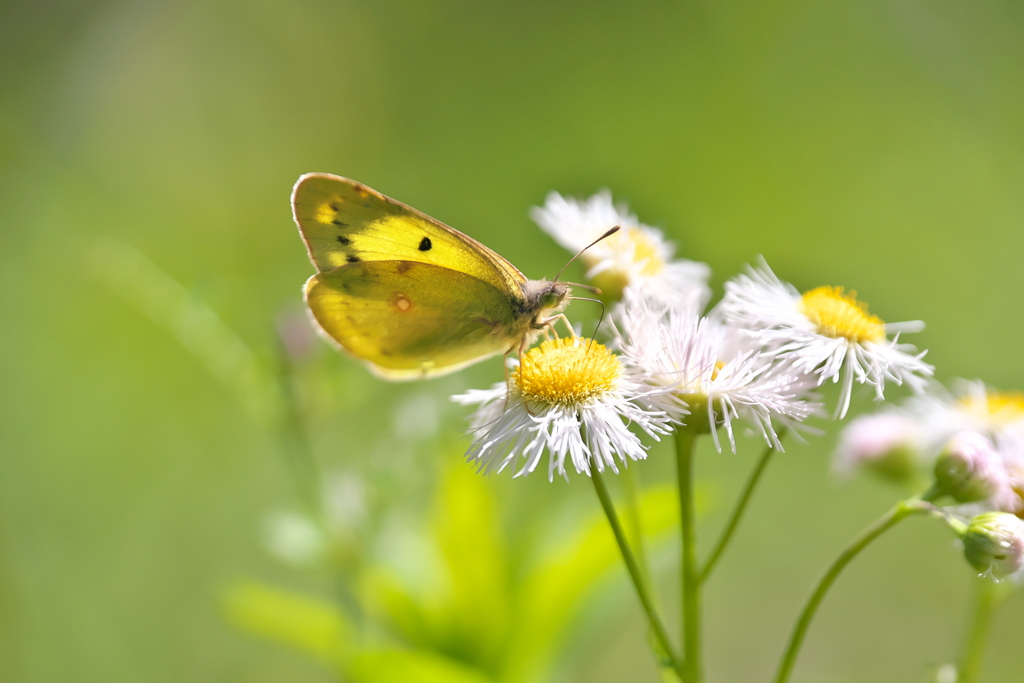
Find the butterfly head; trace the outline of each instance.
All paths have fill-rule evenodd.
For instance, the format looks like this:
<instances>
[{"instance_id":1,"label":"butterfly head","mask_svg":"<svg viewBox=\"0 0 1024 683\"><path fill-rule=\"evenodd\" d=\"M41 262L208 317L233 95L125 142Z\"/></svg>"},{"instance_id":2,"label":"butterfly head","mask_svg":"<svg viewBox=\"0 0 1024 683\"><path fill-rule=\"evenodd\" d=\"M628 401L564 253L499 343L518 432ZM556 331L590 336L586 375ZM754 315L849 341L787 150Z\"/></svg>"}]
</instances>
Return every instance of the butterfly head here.
<instances>
[{"instance_id":1,"label":"butterfly head","mask_svg":"<svg viewBox=\"0 0 1024 683\"><path fill-rule=\"evenodd\" d=\"M524 285L525 309L531 314L532 326L536 329L541 329L547 326L551 318L561 313L566 307L569 301L570 287L565 283L542 280L531 280Z\"/></svg>"}]
</instances>

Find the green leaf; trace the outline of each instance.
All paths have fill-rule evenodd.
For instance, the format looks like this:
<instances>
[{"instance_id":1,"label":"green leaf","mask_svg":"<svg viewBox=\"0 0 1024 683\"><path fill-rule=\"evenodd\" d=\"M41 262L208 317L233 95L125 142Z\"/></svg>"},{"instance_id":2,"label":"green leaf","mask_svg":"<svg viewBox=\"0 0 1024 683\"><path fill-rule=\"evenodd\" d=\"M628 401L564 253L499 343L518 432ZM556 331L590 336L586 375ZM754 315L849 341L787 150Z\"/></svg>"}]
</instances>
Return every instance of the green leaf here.
<instances>
[{"instance_id":1,"label":"green leaf","mask_svg":"<svg viewBox=\"0 0 1024 683\"><path fill-rule=\"evenodd\" d=\"M493 683L494 679L482 672L451 659L429 651L417 650L382 649L362 652L352 658L346 673L355 683Z\"/></svg>"},{"instance_id":2,"label":"green leaf","mask_svg":"<svg viewBox=\"0 0 1024 683\"><path fill-rule=\"evenodd\" d=\"M226 618L238 629L293 647L314 657L336 669L340 668L351 647L352 627L333 605L310 597L300 595L257 582L249 581L236 584L227 590L223 596L223 607Z\"/></svg>"},{"instance_id":3,"label":"green leaf","mask_svg":"<svg viewBox=\"0 0 1024 683\"><path fill-rule=\"evenodd\" d=\"M386 621L390 627L410 644L444 653L458 660L471 662L487 670L493 669L507 647L510 616L510 585L508 552L498 510L488 482L459 460L452 457L436 492L432 512L423 532L426 545L412 568L377 564L365 571L363 588L369 610Z\"/></svg>"},{"instance_id":4,"label":"green leaf","mask_svg":"<svg viewBox=\"0 0 1024 683\"><path fill-rule=\"evenodd\" d=\"M567 534L553 550L539 560L524 580L518 591L519 616L512 642L535 644L530 648L517 648L517 653L506 661L503 679L509 681L532 680L551 665L551 660L559 651L565 649L568 628L591 596L597 583L611 572L622 567L621 556L607 521L595 503L595 513L586 516L575 529ZM656 485L643 490L638 501L638 513L645 540L663 543L669 538L669 531L678 527L679 515L678 496L674 485Z\"/></svg>"},{"instance_id":5,"label":"green leaf","mask_svg":"<svg viewBox=\"0 0 1024 683\"><path fill-rule=\"evenodd\" d=\"M507 646L507 636L509 625L509 597L512 590L509 579L508 551L497 505L488 482L464 463L453 459L454 465L448 468L438 495L432 525L433 533L445 562L449 582L449 603L453 619L452 645L476 661L495 660ZM467 645L476 652L467 652Z\"/></svg>"}]
</instances>

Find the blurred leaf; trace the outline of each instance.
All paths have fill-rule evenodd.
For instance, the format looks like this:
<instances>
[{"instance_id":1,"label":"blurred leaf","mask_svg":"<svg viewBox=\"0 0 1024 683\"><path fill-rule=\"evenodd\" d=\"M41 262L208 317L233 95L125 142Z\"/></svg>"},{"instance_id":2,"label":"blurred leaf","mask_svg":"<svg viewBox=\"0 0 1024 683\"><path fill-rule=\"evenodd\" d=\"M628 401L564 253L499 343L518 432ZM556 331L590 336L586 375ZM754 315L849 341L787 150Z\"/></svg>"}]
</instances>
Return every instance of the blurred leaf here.
<instances>
[{"instance_id":1,"label":"blurred leaf","mask_svg":"<svg viewBox=\"0 0 1024 683\"><path fill-rule=\"evenodd\" d=\"M325 602L256 582L234 584L223 596L223 606L227 619L241 630L296 648L335 668L340 667L346 654L351 648L352 628L335 607Z\"/></svg>"},{"instance_id":2,"label":"blurred leaf","mask_svg":"<svg viewBox=\"0 0 1024 683\"><path fill-rule=\"evenodd\" d=\"M508 574L508 550L496 503L487 480L459 459L451 458L437 497L432 525L447 566L449 582L448 590L455 623L449 646L478 661L494 661L507 643L510 584Z\"/></svg>"},{"instance_id":3,"label":"blurred leaf","mask_svg":"<svg viewBox=\"0 0 1024 683\"><path fill-rule=\"evenodd\" d=\"M373 566L366 570L360 592L366 598L368 612L385 621L391 629L410 643L435 645L444 642L444 636L449 630L449 615L436 590L412 585L397 573L383 566Z\"/></svg>"},{"instance_id":4,"label":"blurred leaf","mask_svg":"<svg viewBox=\"0 0 1024 683\"><path fill-rule=\"evenodd\" d=\"M595 507L595 512L580 521L579 526L565 537L555 550L538 562L519 589L517 632L510 638L514 642L534 642L539 646L530 653L532 657L517 656L507 659L504 680L512 681L527 680L543 671L558 649L564 647L568 624L576 617L597 583L611 570L623 564L613 535L603 514ZM638 512L644 537L652 546L665 541L669 531L677 526L679 515L678 501L675 486L657 485L643 490L638 501ZM520 656L528 652L516 651Z\"/></svg>"},{"instance_id":5,"label":"blurred leaf","mask_svg":"<svg viewBox=\"0 0 1024 683\"><path fill-rule=\"evenodd\" d=\"M420 650L377 650L360 653L353 658L347 670L348 675L355 681L371 683L488 683L494 680L481 672L430 651Z\"/></svg>"},{"instance_id":6,"label":"blurred leaf","mask_svg":"<svg viewBox=\"0 0 1024 683\"><path fill-rule=\"evenodd\" d=\"M487 670L494 668L506 644L510 618L509 597L512 591L508 575L508 551L496 504L487 481L458 459L451 457L435 495L433 513L424 531L428 554L420 560L428 563L435 550L439 564L437 575L423 567L411 573L380 565L369 569L364 579L365 594L369 597L371 609L383 614L390 623L408 642L432 648L463 661L472 662Z\"/></svg>"}]
</instances>

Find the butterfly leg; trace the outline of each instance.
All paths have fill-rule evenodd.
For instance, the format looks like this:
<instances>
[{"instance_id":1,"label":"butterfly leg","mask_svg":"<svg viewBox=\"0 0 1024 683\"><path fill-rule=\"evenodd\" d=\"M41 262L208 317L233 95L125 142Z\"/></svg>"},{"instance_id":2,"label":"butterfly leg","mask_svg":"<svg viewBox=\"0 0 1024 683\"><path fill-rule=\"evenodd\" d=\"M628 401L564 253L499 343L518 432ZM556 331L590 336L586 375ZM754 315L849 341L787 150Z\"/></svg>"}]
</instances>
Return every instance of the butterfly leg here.
<instances>
[{"instance_id":1,"label":"butterfly leg","mask_svg":"<svg viewBox=\"0 0 1024 683\"><path fill-rule=\"evenodd\" d=\"M508 349L503 356L503 364L505 383L507 389L509 387L511 382L509 370L508 359L509 355L511 354L515 347L513 346ZM521 353L520 355L520 361L521 359Z\"/></svg>"},{"instance_id":2,"label":"butterfly leg","mask_svg":"<svg viewBox=\"0 0 1024 683\"><path fill-rule=\"evenodd\" d=\"M572 326L571 323L564 313L561 313L556 316L554 316L545 321L546 329L551 329L557 339L558 335L555 328L555 324L561 320L569 331L571 336L574 337L578 336L575 330Z\"/></svg>"},{"instance_id":3,"label":"butterfly leg","mask_svg":"<svg viewBox=\"0 0 1024 683\"><path fill-rule=\"evenodd\" d=\"M509 397L512 387L507 362L505 368L506 389L505 404L503 411L507 408ZM519 344L518 353L520 368L523 364L523 354L528 345L528 340L525 336ZM535 415L529 405L524 403L524 406L528 414ZM515 348L514 346L509 348L505 355L505 359Z\"/></svg>"}]
</instances>

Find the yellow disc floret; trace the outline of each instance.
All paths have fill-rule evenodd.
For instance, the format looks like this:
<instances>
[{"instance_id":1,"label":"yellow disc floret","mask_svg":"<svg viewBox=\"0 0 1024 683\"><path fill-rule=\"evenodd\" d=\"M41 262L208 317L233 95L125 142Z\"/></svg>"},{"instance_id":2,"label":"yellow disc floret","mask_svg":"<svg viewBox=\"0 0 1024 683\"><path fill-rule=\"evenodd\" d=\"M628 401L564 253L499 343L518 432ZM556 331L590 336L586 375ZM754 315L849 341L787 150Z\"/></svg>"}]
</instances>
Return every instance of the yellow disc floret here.
<instances>
[{"instance_id":1,"label":"yellow disc floret","mask_svg":"<svg viewBox=\"0 0 1024 683\"><path fill-rule=\"evenodd\" d=\"M971 394L960 399L960 405L964 411L996 427L1024 420L1024 393L1018 391L1014 392L987 391L983 394Z\"/></svg>"},{"instance_id":2,"label":"yellow disc floret","mask_svg":"<svg viewBox=\"0 0 1024 683\"><path fill-rule=\"evenodd\" d=\"M644 229L636 226L624 226L616 233L606 238L602 243L604 252L609 251L616 254L632 254L631 263L641 265L637 273L643 276L655 276L663 270L664 265L658 246ZM593 252L584 252L583 259L591 266L604 259L601 249Z\"/></svg>"},{"instance_id":3,"label":"yellow disc floret","mask_svg":"<svg viewBox=\"0 0 1024 683\"><path fill-rule=\"evenodd\" d=\"M800 302L800 310L816 327L820 334L834 338L844 338L857 343L872 341L880 341L885 339L885 326L882 320L868 312L867 305L856 299L856 292L845 293L842 287L821 286L804 293Z\"/></svg>"},{"instance_id":4,"label":"yellow disc floret","mask_svg":"<svg viewBox=\"0 0 1024 683\"><path fill-rule=\"evenodd\" d=\"M603 345L584 338L573 337L545 341L522 356L521 366L512 373L512 381L528 401L569 406L579 405L592 398L612 390L622 372L622 365L618 358Z\"/></svg>"},{"instance_id":5,"label":"yellow disc floret","mask_svg":"<svg viewBox=\"0 0 1024 683\"><path fill-rule=\"evenodd\" d=\"M609 252L620 255L613 266L602 270L593 277L593 284L603 291L601 298L607 302L613 302L621 299L622 293L633 277L652 277L662 272L665 266L658 245L647 231L637 226L627 226L602 241L601 248L584 252L582 258L589 268L606 261ZM628 254L632 256L628 260L621 257Z\"/></svg>"}]
</instances>

